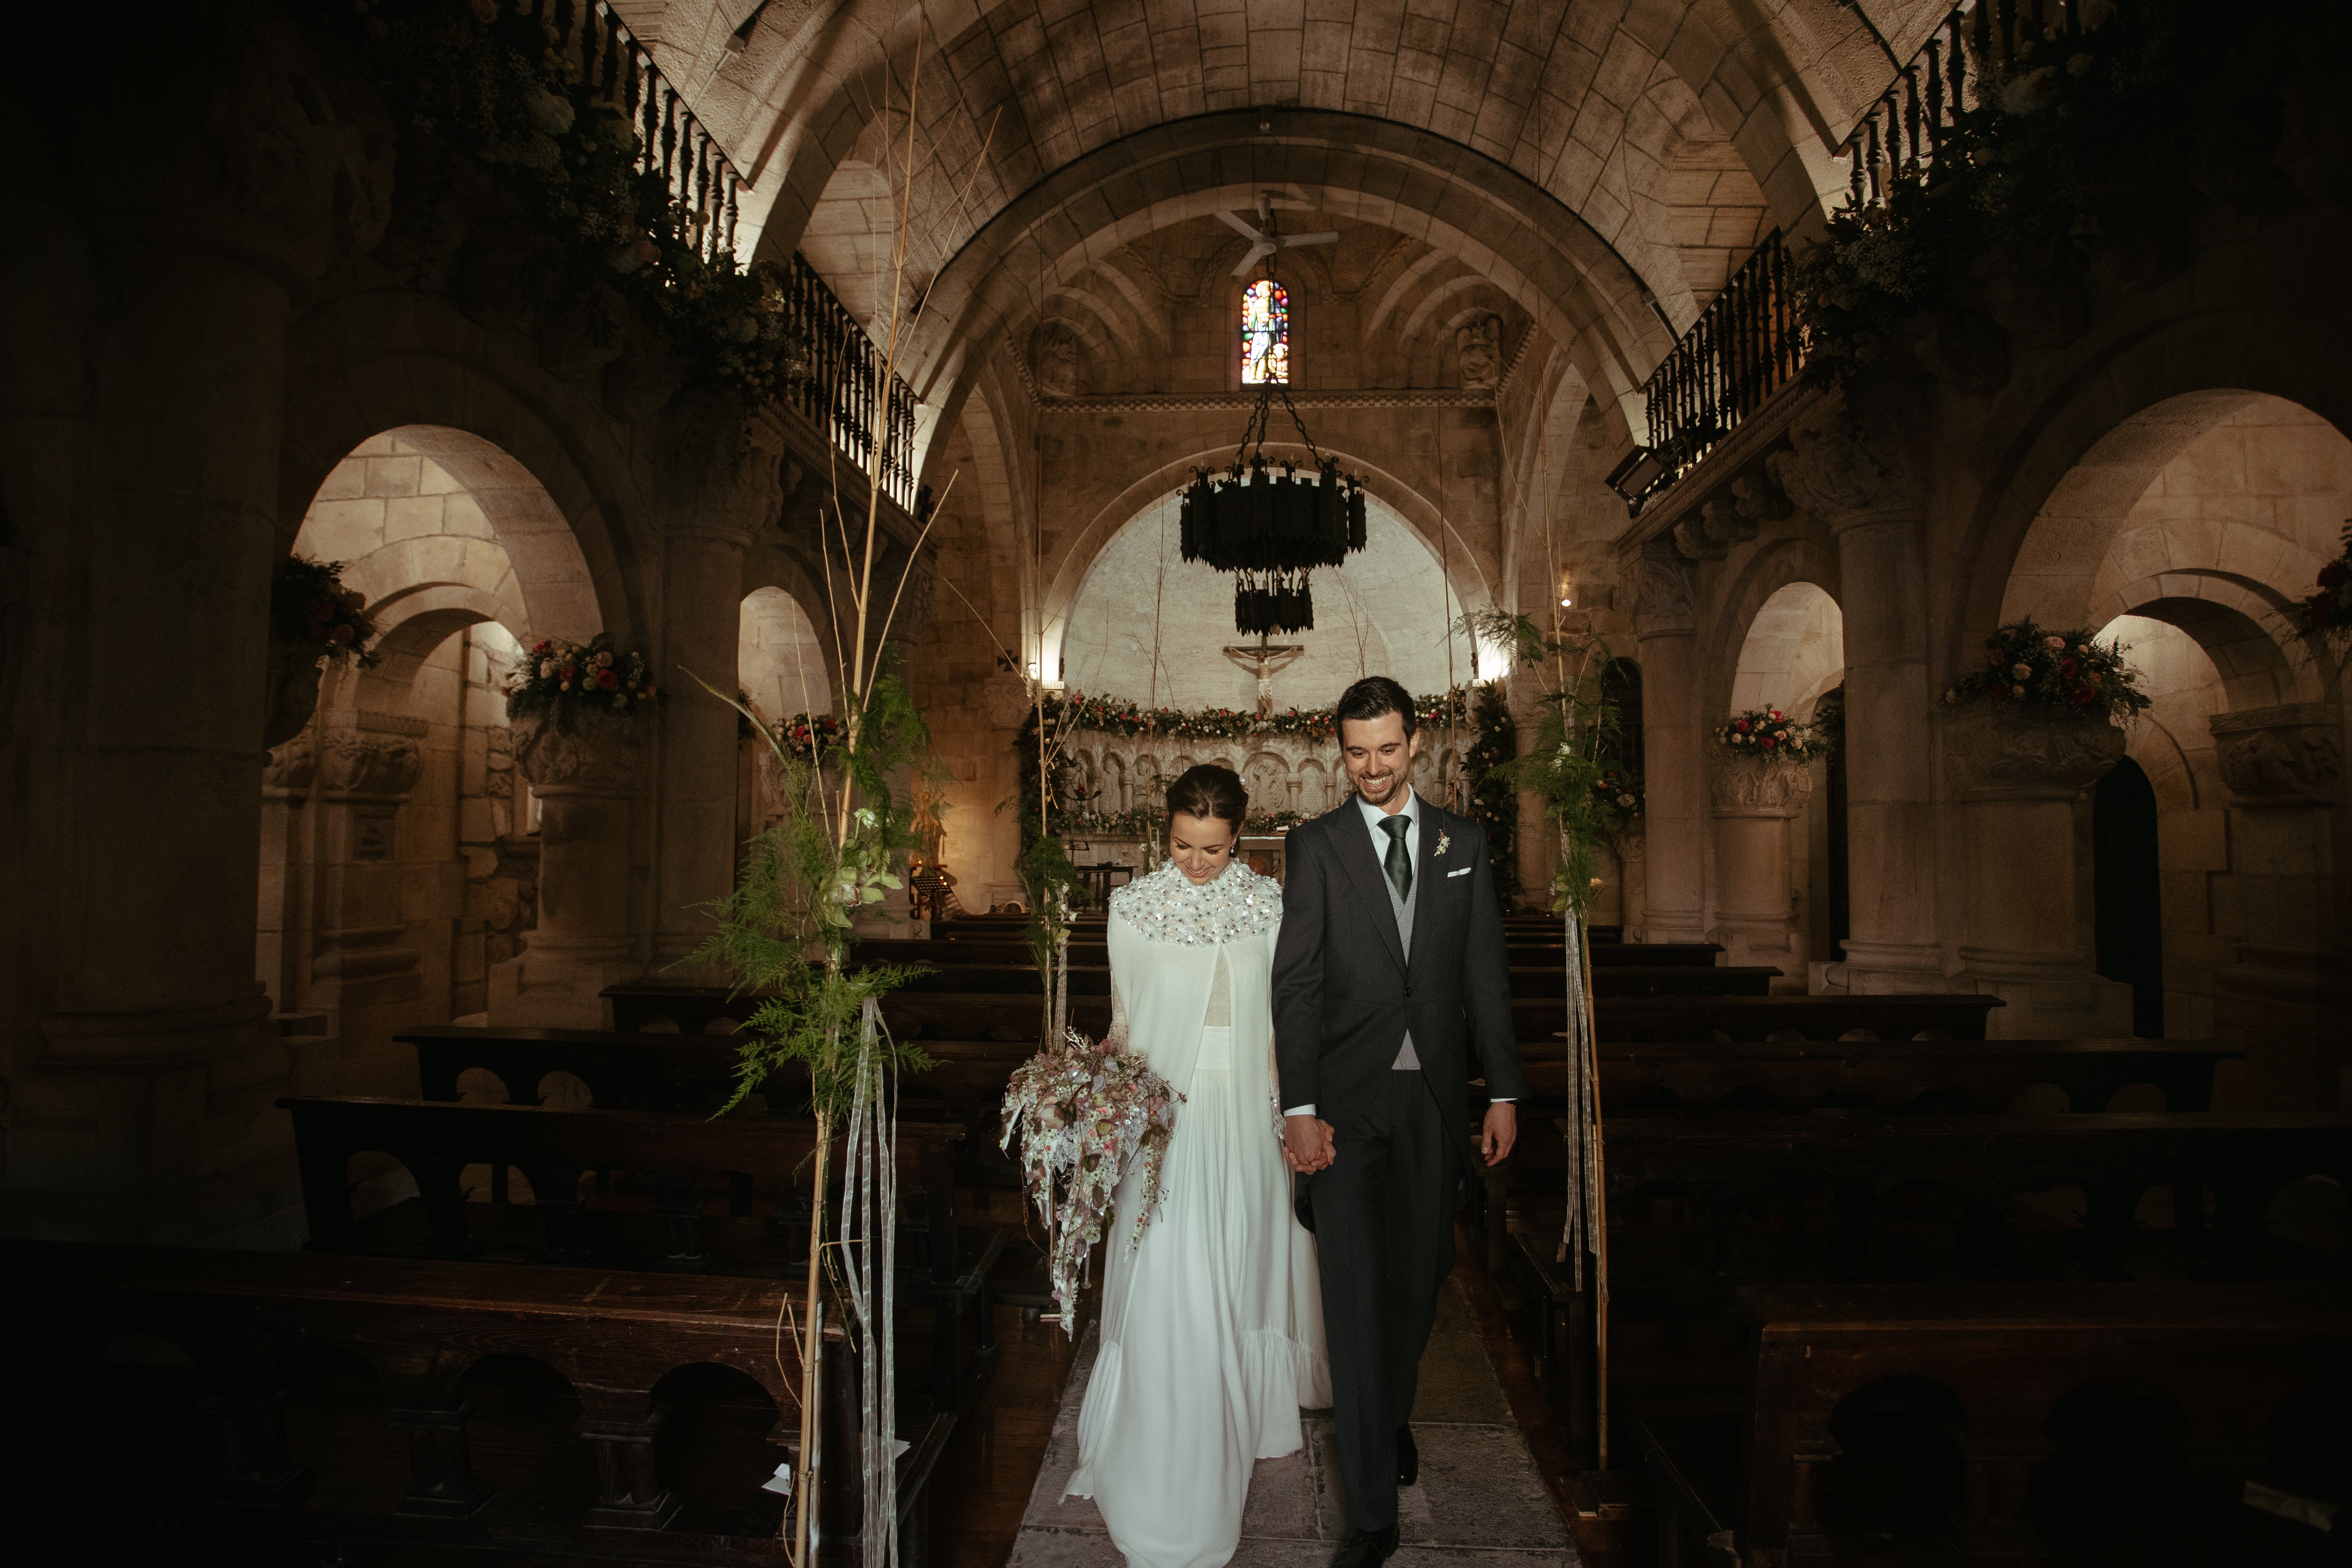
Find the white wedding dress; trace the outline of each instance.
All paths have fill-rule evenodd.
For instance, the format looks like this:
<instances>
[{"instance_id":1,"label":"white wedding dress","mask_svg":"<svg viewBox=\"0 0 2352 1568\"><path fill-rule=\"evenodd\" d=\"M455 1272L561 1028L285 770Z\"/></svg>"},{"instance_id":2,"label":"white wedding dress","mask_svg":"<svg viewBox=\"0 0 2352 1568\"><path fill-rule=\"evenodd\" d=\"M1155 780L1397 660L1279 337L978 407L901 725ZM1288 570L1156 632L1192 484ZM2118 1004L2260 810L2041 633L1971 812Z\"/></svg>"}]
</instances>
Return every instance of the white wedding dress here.
<instances>
[{"instance_id":1,"label":"white wedding dress","mask_svg":"<svg viewBox=\"0 0 2352 1568\"><path fill-rule=\"evenodd\" d=\"M1327 1408L1330 1396L1314 1243L1292 1215L1290 1174L1280 1154L1272 1061L1271 963L1282 910L1280 885L1234 863L1206 885L1194 885L1171 863L1113 893L1108 929L1117 1031L1184 1096L1165 1161L1160 1207L1132 1247L1144 1179L1139 1163L1118 1188L1114 1227L1107 1233L1099 1349L1078 1421L1080 1461L1066 1494L1093 1498L1129 1568L1221 1568L1234 1554L1254 1460L1295 1453L1303 1444L1300 1407Z\"/></svg>"}]
</instances>

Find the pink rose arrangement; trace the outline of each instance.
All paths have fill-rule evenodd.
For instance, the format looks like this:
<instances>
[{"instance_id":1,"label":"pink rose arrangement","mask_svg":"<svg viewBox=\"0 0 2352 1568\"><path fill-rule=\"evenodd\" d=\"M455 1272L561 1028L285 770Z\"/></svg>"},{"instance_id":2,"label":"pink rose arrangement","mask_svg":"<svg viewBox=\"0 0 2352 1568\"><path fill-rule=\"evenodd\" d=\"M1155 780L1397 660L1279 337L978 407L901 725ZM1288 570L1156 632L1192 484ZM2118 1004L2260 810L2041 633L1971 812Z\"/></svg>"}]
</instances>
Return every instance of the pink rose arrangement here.
<instances>
[{"instance_id":1,"label":"pink rose arrangement","mask_svg":"<svg viewBox=\"0 0 2352 1568\"><path fill-rule=\"evenodd\" d=\"M1017 1133L1024 1188L1046 1226L1050 1284L1066 1333L1075 1334L1075 1309L1088 1256L1114 1211L1116 1189L1137 1160L1143 1161L1146 1183L1131 1247L1158 1207L1163 1162L1182 1096L1116 1035L1098 1043L1074 1029L1067 1029L1013 1074L1004 1095L1002 1147L1009 1149Z\"/></svg>"}]
</instances>

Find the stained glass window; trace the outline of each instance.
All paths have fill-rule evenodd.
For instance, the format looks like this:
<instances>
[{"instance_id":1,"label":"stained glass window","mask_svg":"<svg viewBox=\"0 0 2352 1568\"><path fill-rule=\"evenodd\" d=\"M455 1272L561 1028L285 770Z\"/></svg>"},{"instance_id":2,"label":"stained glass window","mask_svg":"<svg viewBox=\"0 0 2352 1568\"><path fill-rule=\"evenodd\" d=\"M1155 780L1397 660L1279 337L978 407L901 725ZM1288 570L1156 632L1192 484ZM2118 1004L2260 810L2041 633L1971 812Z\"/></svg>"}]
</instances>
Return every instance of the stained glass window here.
<instances>
[{"instance_id":1,"label":"stained glass window","mask_svg":"<svg viewBox=\"0 0 2352 1568\"><path fill-rule=\"evenodd\" d=\"M1242 380L1244 384L1286 384L1288 379L1288 331L1286 289L1269 279L1252 283L1244 293L1241 325L1243 359Z\"/></svg>"}]
</instances>

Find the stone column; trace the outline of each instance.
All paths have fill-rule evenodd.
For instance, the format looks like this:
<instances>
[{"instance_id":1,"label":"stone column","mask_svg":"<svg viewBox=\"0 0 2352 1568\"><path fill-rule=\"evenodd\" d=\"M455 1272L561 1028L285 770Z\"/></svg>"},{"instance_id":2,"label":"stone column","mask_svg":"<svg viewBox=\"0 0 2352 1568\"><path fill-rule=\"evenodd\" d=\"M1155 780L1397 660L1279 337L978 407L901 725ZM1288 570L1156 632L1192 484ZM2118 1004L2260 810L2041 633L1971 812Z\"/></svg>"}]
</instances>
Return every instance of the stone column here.
<instances>
[{"instance_id":1,"label":"stone column","mask_svg":"<svg viewBox=\"0 0 2352 1568\"><path fill-rule=\"evenodd\" d=\"M2343 712L2331 705L2304 703L2218 714L2210 721L2220 770L2229 788L2230 864L2239 913L2235 962L2218 973L2214 1026L2221 1038L2249 1049L2247 1070L2256 1095L2282 1106L2351 1104L2352 1046L2343 1022L2352 989L2347 980L2334 847L2343 799Z\"/></svg>"},{"instance_id":2,"label":"stone column","mask_svg":"<svg viewBox=\"0 0 2352 1568\"><path fill-rule=\"evenodd\" d=\"M1850 929L1843 963L1826 966L1830 986L1853 993L1942 990L1943 958L1937 932L1933 791L1929 765L1932 699L1927 656L1926 573L1919 548L1926 523L1925 498L1898 437L1882 428L1861 439L1845 424L1842 404L1824 403L1791 431L1792 451L1772 458L1770 469L1784 489L1826 526L1837 540L1844 658Z\"/></svg>"},{"instance_id":3,"label":"stone column","mask_svg":"<svg viewBox=\"0 0 2352 1568\"><path fill-rule=\"evenodd\" d=\"M72 166L54 188L89 201L78 238L93 271L87 454L73 529L85 543L73 619L79 686L54 761L73 777L69 807L36 850L50 889L41 952L23 953L39 1035L17 1055L5 1225L9 1230L127 1239L195 1240L258 1221L299 1201L287 1126L272 1102L287 1089L288 1048L266 1022L270 1003L256 975L269 589L275 556L288 326L297 300L339 255L373 247L388 212L390 157L334 115L339 92L292 25L257 9L191 32L141 16L102 23L50 58L76 108Z\"/></svg>"},{"instance_id":4,"label":"stone column","mask_svg":"<svg viewBox=\"0 0 2352 1568\"><path fill-rule=\"evenodd\" d=\"M681 400L665 416L660 482L666 539L656 681L670 693L661 710L656 794L654 959L663 967L702 945L712 927L700 907L724 898L733 887L738 839L756 827L735 822L738 714L701 688L696 678L730 697L736 692L745 553L755 528L772 523L780 501L775 434L761 422L748 422L732 396L707 395ZM682 969L668 972L671 978L692 978Z\"/></svg>"},{"instance_id":5,"label":"stone column","mask_svg":"<svg viewBox=\"0 0 2352 1568\"><path fill-rule=\"evenodd\" d=\"M1801 984L1806 971L1792 914L1789 822L1804 808L1811 788L1811 773L1802 765L1724 755L1716 761L1710 780L1716 845L1716 904L1710 939L1724 945L1729 964L1773 964Z\"/></svg>"},{"instance_id":6,"label":"stone column","mask_svg":"<svg viewBox=\"0 0 2352 1568\"><path fill-rule=\"evenodd\" d=\"M643 717L593 711L573 714L568 731L544 713L513 721L510 729L515 761L541 805L538 921L515 959L492 972L488 1011L492 1024L592 1028L607 1026L601 990L609 984L641 977L629 919L634 805L644 785L646 722Z\"/></svg>"},{"instance_id":7,"label":"stone column","mask_svg":"<svg viewBox=\"0 0 2352 1568\"><path fill-rule=\"evenodd\" d=\"M388 1044L390 1033L415 1021L414 1005L422 994L421 952L410 942L400 833L402 812L422 775L425 720L347 707L322 712L317 728L318 777L311 805L314 859L310 867L311 929L303 956L302 1010L325 1014L328 1032L346 1041L385 1041L372 1061L344 1057L338 1093L414 1094L414 1053Z\"/></svg>"},{"instance_id":8,"label":"stone column","mask_svg":"<svg viewBox=\"0 0 2352 1568\"><path fill-rule=\"evenodd\" d=\"M2127 1037L2131 1031L2131 988L2094 974L2078 900L2076 803L2125 754L2126 736L2113 723L1979 702L1950 714L1942 726L1941 746L1947 779L1963 812L1967 943L1959 950L1964 969L1948 983L1949 989L1997 994L2007 1003L1988 1020L1994 1038Z\"/></svg>"},{"instance_id":9,"label":"stone column","mask_svg":"<svg viewBox=\"0 0 2352 1568\"><path fill-rule=\"evenodd\" d=\"M1659 539L1643 545L1634 619L1644 701L1645 870L1643 936L1648 942L1704 942L1703 846L1705 792L1701 751L1704 717L1698 710L1692 572L1669 542Z\"/></svg>"}]
</instances>

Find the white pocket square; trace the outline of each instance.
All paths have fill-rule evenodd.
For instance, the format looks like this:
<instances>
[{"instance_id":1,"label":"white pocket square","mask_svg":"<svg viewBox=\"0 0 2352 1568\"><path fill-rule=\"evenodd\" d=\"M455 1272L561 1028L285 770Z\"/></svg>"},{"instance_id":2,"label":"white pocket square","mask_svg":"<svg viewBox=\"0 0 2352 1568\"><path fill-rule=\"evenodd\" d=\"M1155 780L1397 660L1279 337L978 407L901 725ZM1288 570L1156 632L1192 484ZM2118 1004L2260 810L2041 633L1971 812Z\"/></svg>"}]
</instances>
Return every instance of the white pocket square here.
<instances>
[{"instance_id":1,"label":"white pocket square","mask_svg":"<svg viewBox=\"0 0 2352 1568\"><path fill-rule=\"evenodd\" d=\"M1473 867L1465 867L1445 873L1448 879L1453 878L1469 874L1476 868Z\"/></svg>"}]
</instances>

